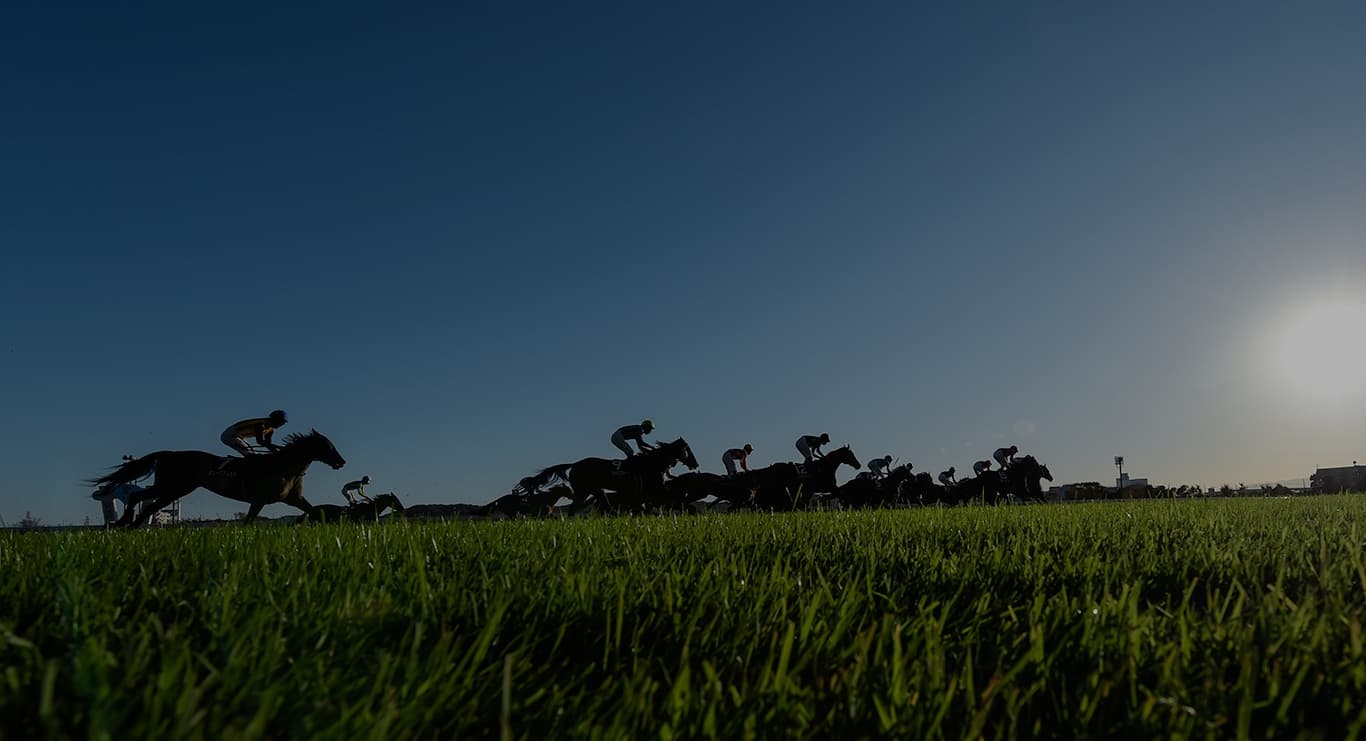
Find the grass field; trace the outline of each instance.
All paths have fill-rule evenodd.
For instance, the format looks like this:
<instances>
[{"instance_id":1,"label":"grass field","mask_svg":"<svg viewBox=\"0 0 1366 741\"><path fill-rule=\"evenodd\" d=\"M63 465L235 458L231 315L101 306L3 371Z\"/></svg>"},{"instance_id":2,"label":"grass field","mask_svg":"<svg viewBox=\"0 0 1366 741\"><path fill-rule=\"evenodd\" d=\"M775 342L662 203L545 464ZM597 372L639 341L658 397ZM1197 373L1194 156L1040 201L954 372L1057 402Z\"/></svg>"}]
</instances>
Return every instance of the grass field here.
<instances>
[{"instance_id":1,"label":"grass field","mask_svg":"<svg viewBox=\"0 0 1366 741\"><path fill-rule=\"evenodd\" d=\"M0 728L5 738L68 736L128 738L325 736L335 738L550 736L661 737L878 736L915 738L1155 736L1351 737L1366 724L1366 669L1360 628L1366 609L1366 499L1348 496L1287 500L1167 501L1003 508L518 522L281 527L0 535Z\"/></svg>"}]
</instances>

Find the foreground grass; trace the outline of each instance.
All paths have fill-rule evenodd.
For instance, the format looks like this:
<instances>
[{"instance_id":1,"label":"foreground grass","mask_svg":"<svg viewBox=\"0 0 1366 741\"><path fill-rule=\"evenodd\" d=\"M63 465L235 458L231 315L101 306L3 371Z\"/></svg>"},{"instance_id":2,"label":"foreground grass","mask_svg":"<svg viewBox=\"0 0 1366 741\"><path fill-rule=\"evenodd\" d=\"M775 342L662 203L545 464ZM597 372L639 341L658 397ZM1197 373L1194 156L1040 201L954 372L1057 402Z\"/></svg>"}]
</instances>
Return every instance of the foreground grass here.
<instances>
[{"instance_id":1,"label":"foreground grass","mask_svg":"<svg viewBox=\"0 0 1366 741\"><path fill-rule=\"evenodd\" d=\"M1366 673L1360 625L1366 609L1366 500L1354 496L1299 499L1128 503L1044 507L560 521L0 535L0 736L9 737L266 737L715 736L1086 737L1120 736L1355 736L1366 722Z\"/></svg>"}]
</instances>

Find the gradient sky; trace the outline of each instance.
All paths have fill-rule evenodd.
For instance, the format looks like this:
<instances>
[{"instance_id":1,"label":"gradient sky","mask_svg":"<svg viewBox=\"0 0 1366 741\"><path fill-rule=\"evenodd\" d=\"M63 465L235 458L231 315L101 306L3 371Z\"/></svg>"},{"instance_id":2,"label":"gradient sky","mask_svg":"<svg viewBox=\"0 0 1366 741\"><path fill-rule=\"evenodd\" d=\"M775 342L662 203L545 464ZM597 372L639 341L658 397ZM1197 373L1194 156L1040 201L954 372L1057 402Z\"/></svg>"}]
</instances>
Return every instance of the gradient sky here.
<instances>
[{"instance_id":1,"label":"gradient sky","mask_svg":"<svg viewBox=\"0 0 1366 741\"><path fill-rule=\"evenodd\" d=\"M1113 479L1112 455L1128 456L1127 471L1163 483L1236 484L1307 476L1317 466L1366 460L1366 369L1361 330L1331 320L1357 311L1366 288L1366 11L1360 3L955 3L936 8L907 3L438 3L424 9L329 3L152 4L6 2L0 16L0 333L5 417L0 514L13 523L28 509L49 523L99 519L84 480L132 453L185 448L224 451L217 436L229 422L284 407L292 430L323 430L351 463L341 471L314 467L304 486L312 502L340 502L340 485L365 473L409 502L487 502L535 467L614 452L607 439L614 428L651 416L661 439L686 436L709 471L727 447L752 442L755 465L794 458L797 435L826 431L866 459L888 452L934 473L1013 442L1050 465L1059 482ZM229 515L245 506L200 490L185 501L186 515Z\"/></svg>"}]
</instances>

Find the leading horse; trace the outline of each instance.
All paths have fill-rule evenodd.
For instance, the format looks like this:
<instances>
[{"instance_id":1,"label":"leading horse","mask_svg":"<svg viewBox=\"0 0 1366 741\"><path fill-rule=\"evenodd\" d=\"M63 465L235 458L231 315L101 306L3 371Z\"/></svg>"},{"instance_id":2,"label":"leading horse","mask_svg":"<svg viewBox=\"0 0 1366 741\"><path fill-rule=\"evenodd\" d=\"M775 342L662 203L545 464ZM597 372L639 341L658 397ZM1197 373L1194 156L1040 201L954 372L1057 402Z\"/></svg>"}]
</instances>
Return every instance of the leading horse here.
<instances>
[{"instance_id":1,"label":"leading horse","mask_svg":"<svg viewBox=\"0 0 1366 741\"><path fill-rule=\"evenodd\" d=\"M1051 473L1046 465L1040 464L1031 454L1019 459L1015 460L1006 472L1007 477L1006 492L1015 496L1024 501L1034 501L1045 504L1047 498L1042 489L1041 480L1054 481Z\"/></svg>"},{"instance_id":2,"label":"leading horse","mask_svg":"<svg viewBox=\"0 0 1366 741\"><path fill-rule=\"evenodd\" d=\"M291 434L277 451L243 458L225 457L202 451L158 451L125 463L110 473L89 482L98 487L93 496L98 498L110 488L152 476L154 483L130 497L127 509L115 525L135 527L144 523L159 509L201 487L218 494L250 505L244 523L253 520L265 505L278 502L288 504L308 514L314 507L302 496L302 478L312 462L322 462L337 470L345 466L345 460L326 436L313 430L306 434ZM153 503L138 513L137 505L149 501Z\"/></svg>"}]
</instances>

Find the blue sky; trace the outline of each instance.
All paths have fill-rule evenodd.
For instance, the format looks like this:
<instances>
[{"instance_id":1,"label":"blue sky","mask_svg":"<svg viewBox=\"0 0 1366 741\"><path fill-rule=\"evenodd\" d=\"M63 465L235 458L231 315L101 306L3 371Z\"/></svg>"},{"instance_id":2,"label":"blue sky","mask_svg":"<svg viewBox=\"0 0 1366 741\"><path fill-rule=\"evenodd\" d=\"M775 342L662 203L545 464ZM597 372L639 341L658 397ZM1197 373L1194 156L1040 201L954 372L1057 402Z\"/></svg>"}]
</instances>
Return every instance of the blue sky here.
<instances>
[{"instance_id":1,"label":"blue sky","mask_svg":"<svg viewBox=\"0 0 1366 741\"><path fill-rule=\"evenodd\" d=\"M347 4L136 5L30 3L0 9L0 241L6 257L0 288L6 424L0 515L71 523L97 514L80 482L131 453L187 448L223 451L217 435L231 421L284 407L295 431L315 427L331 437L351 464L310 473L305 492L315 502L340 501L340 484L364 474L413 502L487 502L535 467L609 453L612 429L651 416L662 438L684 435L711 471L725 448L752 442L757 464L792 459L797 435L827 431L865 459L888 452L925 470L962 469L1011 441L1049 463L1060 481L1107 480L1115 453L1155 481L1213 485L1307 476L1315 466L1366 460L1366 374L1315 372L1316 364L1346 369L1366 356L1316 351L1315 339L1348 334L1366 273L1366 11L1355 3L1045 5L449 3L399 10ZM201 490L185 501L186 514L230 514L241 507ZM1292 320L1331 299L1329 320Z\"/></svg>"}]
</instances>

